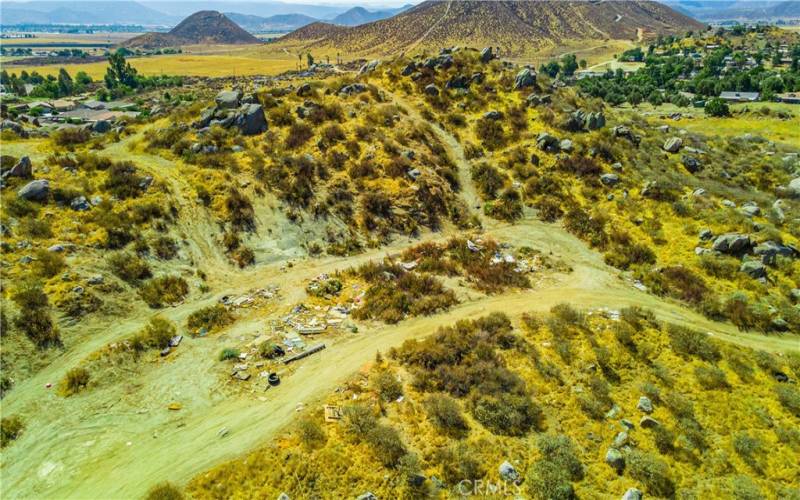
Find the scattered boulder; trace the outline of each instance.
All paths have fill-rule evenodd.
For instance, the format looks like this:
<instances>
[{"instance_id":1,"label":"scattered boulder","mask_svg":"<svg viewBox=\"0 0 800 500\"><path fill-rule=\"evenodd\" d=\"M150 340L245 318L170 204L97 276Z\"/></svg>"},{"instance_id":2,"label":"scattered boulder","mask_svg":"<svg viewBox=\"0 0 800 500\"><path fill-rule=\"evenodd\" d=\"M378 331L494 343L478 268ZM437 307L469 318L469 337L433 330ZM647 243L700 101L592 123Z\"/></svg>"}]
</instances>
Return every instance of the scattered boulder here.
<instances>
[{"instance_id":1,"label":"scattered boulder","mask_svg":"<svg viewBox=\"0 0 800 500\"><path fill-rule=\"evenodd\" d=\"M102 134L109 132L111 130L112 126L110 122L106 120L98 120L93 123L91 127L91 131Z\"/></svg>"},{"instance_id":2,"label":"scattered boulder","mask_svg":"<svg viewBox=\"0 0 800 500\"><path fill-rule=\"evenodd\" d=\"M789 258L793 258L797 256L798 250L792 247L771 241L766 241L756 246L753 250L754 255L760 256L764 264L770 265L774 265L778 256Z\"/></svg>"},{"instance_id":3,"label":"scattered boulder","mask_svg":"<svg viewBox=\"0 0 800 500\"><path fill-rule=\"evenodd\" d=\"M796 198L800 198L800 177L792 179L789 183L787 187L787 191L789 195Z\"/></svg>"},{"instance_id":4,"label":"scattered boulder","mask_svg":"<svg viewBox=\"0 0 800 500\"><path fill-rule=\"evenodd\" d=\"M371 492L367 491L356 498L356 500L378 500L377 496L376 496ZM287 499L285 500L288 500L288 496Z\"/></svg>"},{"instance_id":5,"label":"scattered boulder","mask_svg":"<svg viewBox=\"0 0 800 500\"><path fill-rule=\"evenodd\" d=\"M94 275L89 278L88 277L87 284L92 285L99 285L103 283L104 282L104 278L103 276L98 274L99 275Z\"/></svg>"},{"instance_id":6,"label":"scattered boulder","mask_svg":"<svg viewBox=\"0 0 800 500\"><path fill-rule=\"evenodd\" d=\"M243 95L240 90L231 90L229 91L222 91L215 96L215 101L218 109L231 109L238 108Z\"/></svg>"},{"instance_id":7,"label":"scattered boulder","mask_svg":"<svg viewBox=\"0 0 800 500\"><path fill-rule=\"evenodd\" d=\"M513 466L510 462L504 461L499 467L499 473L502 478L506 481L513 482L517 482L520 478L520 474Z\"/></svg>"},{"instance_id":8,"label":"scattered boulder","mask_svg":"<svg viewBox=\"0 0 800 500\"><path fill-rule=\"evenodd\" d=\"M736 208L736 203L730 200L729 200L726 199L721 202L723 206L730 208Z\"/></svg>"},{"instance_id":9,"label":"scattered boulder","mask_svg":"<svg viewBox=\"0 0 800 500\"><path fill-rule=\"evenodd\" d=\"M197 129L201 129L207 127L209 125L215 114L215 108L206 108L201 114L200 118L195 122L194 121L193 127Z\"/></svg>"},{"instance_id":10,"label":"scattered boulder","mask_svg":"<svg viewBox=\"0 0 800 500\"><path fill-rule=\"evenodd\" d=\"M620 449L627 444L629 440L629 436L627 432L623 431L618 433L613 442L612 446L617 449Z\"/></svg>"},{"instance_id":11,"label":"scattered boulder","mask_svg":"<svg viewBox=\"0 0 800 500\"><path fill-rule=\"evenodd\" d=\"M491 61L494 57L493 52L491 47L486 47L481 50L480 55L480 61L483 63L487 63Z\"/></svg>"},{"instance_id":12,"label":"scattered boulder","mask_svg":"<svg viewBox=\"0 0 800 500\"><path fill-rule=\"evenodd\" d=\"M530 107L534 107L539 105L550 104L551 102L551 95L542 95L533 93L528 95L526 99L527 105Z\"/></svg>"},{"instance_id":13,"label":"scattered boulder","mask_svg":"<svg viewBox=\"0 0 800 500\"><path fill-rule=\"evenodd\" d=\"M65 249L63 245L59 244L56 244L49 247L47 251L55 253L60 253L64 251Z\"/></svg>"},{"instance_id":14,"label":"scattered boulder","mask_svg":"<svg viewBox=\"0 0 800 500\"><path fill-rule=\"evenodd\" d=\"M71 200L70 205L70 209L77 211L83 211L90 210L91 206L85 196L80 196Z\"/></svg>"},{"instance_id":15,"label":"scattered boulder","mask_svg":"<svg viewBox=\"0 0 800 500\"><path fill-rule=\"evenodd\" d=\"M485 113L484 112L483 118L489 120L501 120L503 117L503 113L500 112L495 110L492 110Z\"/></svg>"},{"instance_id":16,"label":"scattered boulder","mask_svg":"<svg viewBox=\"0 0 800 500\"><path fill-rule=\"evenodd\" d=\"M705 229L701 230L699 234L699 237L701 241L707 241L713 238L713 232L709 229Z\"/></svg>"},{"instance_id":17,"label":"scattered boulder","mask_svg":"<svg viewBox=\"0 0 800 500\"><path fill-rule=\"evenodd\" d=\"M646 428L644 429L653 428L661 425L659 422L653 418L649 416L643 416L640 420L639 424L641 428Z\"/></svg>"},{"instance_id":18,"label":"scattered boulder","mask_svg":"<svg viewBox=\"0 0 800 500\"><path fill-rule=\"evenodd\" d=\"M752 247L752 242L748 234L747 235L736 233L727 233L716 238L712 246L713 250L722 253L732 255L742 255L750 251Z\"/></svg>"},{"instance_id":19,"label":"scattered boulder","mask_svg":"<svg viewBox=\"0 0 800 500\"><path fill-rule=\"evenodd\" d=\"M445 84L445 89L467 89L470 84L470 79L464 75L456 75L449 79Z\"/></svg>"},{"instance_id":20,"label":"scattered boulder","mask_svg":"<svg viewBox=\"0 0 800 500\"><path fill-rule=\"evenodd\" d=\"M49 195L50 189L49 181L41 179L30 182L21 188L17 193L18 197L31 201L45 201Z\"/></svg>"},{"instance_id":21,"label":"scattered boulder","mask_svg":"<svg viewBox=\"0 0 800 500\"><path fill-rule=\"evenodd\" d=\"M439 91L438 87L434 84L430 84L425 87L424 91L426 95L431 96L437 96L439 95Z\"/></svg>"},{"instance_id":22,"label":"scattered boulder","mask_svg":"<svg viewBox=\"0 0 800 500\"><path fill-rule=\"evenodd\" d=\"M361 93L367 91L367 86L363 84L359 83L352 83L354 84L345 85L339 90L339 94L344 95L353 95Z\"/></svg>"},{"instance_id":23,"label":"scattered boulder","mask_svg":"<svg viewBox=\"0 0 800 500\"><path fill-rule=\"evenodd\" d=\"M761 213L760 207L754 202L747 202L742 205L741 212L748 217L752 217L759 216Z\"/></svg>"},{"instance_id":24,"label":"scattered boulder","mask_svg":"<svg viewBox=\"0 0 800 500\"><path fill-rule=\"evenodd\" d=\"M699 160L695 157L687 155L682 155L682 163L684 167L689 172L693 174L697 172L701 169L701 165Z\"/></svg>"},{"instance_id":25,"label":"scattered boulder","mask_svg":"<svg viewBox=\"0 0 800 500\"><path fill-rule=\"evenodd\" d=\"M9 177L15 177L27 179L32 178L32 165L29 156L24 156L10 168L2 173L2 179L5 179Z\"/></svg>"},{"instance_id":26,"label":"scattered boulder","mask_svg":"<svg viewBox=\"0 0 800 500\"><path fill-rule=\"evenodd\" d=\"M540 149L547 152L559 152L559 140L555 137L545 132L543 132L538 135L537 140L537 144Z\"/></svg>"},{"instance_id":27,"label":"scattered boulder","mask_svg":"<svg viewBox=\"0 0 800 500\"><path fill-rule=\"evenodd\" d=\"M0 122L0 131L9 130L17 135L22 138L27 138L28 134L26 130L19 124L13 121L7 119Z\"/></svg>"},{"instance_id":28,"label":"scattered boulder","mask_svg":"<svg viewBox=\"0 0 800 500\"><path fill-rule=\"evenodd\" d=\"M682 146L683 142L681 138L673 137L666 140L663 146L664 151L671 153L677 153Z\"/></svg>"},{"instance_id":29,"label":"scattered boulder","mask_svg":"<svg viewBox=\"0 0 800 500\"><path fill-rule=\"evenodd\" d=\"M241 131L245 135L255 135L263 133L269 128L264 113L262 106L259 104L245 104L236 116L235 124Z\"/></svg>"},{"instance_id":30,"label":"scattered boulder","mask_svg":"<svg viewBox=\"0 0 800 500\"><path fill-rule=\"evenodd\" d=\"M519 71L515 77L514 90L519 90L525 88L534 86L536 83L536 72L532 69L526 67Z\"/></svg>"},{"instance_id":31,"label":"scattered boulder","mask_svg":"<svg viewBox=\"0 0 800 500\"><path fill-rule=\"evenodd\" d=\"M413 74L416 70L417 68L416 64L417 63L411 62L405 66L401 72L402 77L403 76L409 76Z\"/></svg>"},{"instance_id":32,"label":"scattered boulder","mask_svg":"<svg viewBox=\"0 0 800 500\"><path fill-rule=\"evenodd\" d=\"M602 128L606 125L606 120L603 112L591 112L586 114L583 125L585 129L590 130L596 130Z\"/></svg>"},{"instance_id":33,"label":"scattered boulder","mask_svg":"<svg viewBox=\"0 0 800 500\"><path fill-rule=\"evenodd\" d=\"M303 97L309 95L312 91L312 86L308 83L304 83L297 89L296 94L299 96Z\"/></svg>"},{"instance_id":34,"label":"scattered boulder","mask_svg":"<svg viewBox=\"0 0 800 500\"><path fill-rule=\"evenodd\" d=\"M653 409L652 403L650 399L642 395L639 400L636 408L646 413L652 413Z\"/></svg>"},{"instance_id":35,"label":"scattered boulder","mask_svg":"<svg viewBox=\"0 0 800 500\"><path fill-rule=\"evenodd\" d=\"M614 448L609 448L606 453L605 458L605 462L619 473L623 471L625 467L625 460L623 454L618 450Z\"/></svg>"},{"instance_id":36,"label":"scattered boulder","mask_svg":"<svg viewBox=\"0 0 800 500\"><path fill-rule=\"evenodd\" d=\"M601 183L607 186L611 187L617 185L620 181L619 175L612 173L605 173L600 176Z\"/></svg>"},{"instance_id":37,"label":"scattered boulder","mask_svg":"<svg viewBox=\"0 0 800 500\"><path fill-rule=\"evenodd\" d=\"M559 142L559 147L561 151L569 153L573 150L573 142L569 139L564 139Z\"/></svg>"},{"instance_id":38,"label":"scattered boulder","mask_svg":"<svg viewBox=\"0 0 800 500\"><path fill-rule=\"evenodd\" d=\"M745 274L754 279L762 279L766 278L767 273L766 268L763 262L758 260L749 260L742 263L740 267L740 272Z\"/></svg>"},{"instance_id":39,"label":"scattered boulder","mask_svg":"<svg viewBox=\"0 0 800 500\"><path fill-rule=\"evenodd\" d=\"M644 497L642 492L636 488L629 488L622 497L621 500L643 500Z\"/></svg>"},{"instance_id":40,"label":"scattered boulder","mask_svg":"<svg viewBox=\"0 0 800 500\"><path fill-rule=\"evenodd\" d=\"M617 138L623 138L628 140L634 145L638 146L641 140L641 138L633 133L629 128L625 126L620 125L613 127L612 132L613 136Z\"/></svg>"}]
</instances>

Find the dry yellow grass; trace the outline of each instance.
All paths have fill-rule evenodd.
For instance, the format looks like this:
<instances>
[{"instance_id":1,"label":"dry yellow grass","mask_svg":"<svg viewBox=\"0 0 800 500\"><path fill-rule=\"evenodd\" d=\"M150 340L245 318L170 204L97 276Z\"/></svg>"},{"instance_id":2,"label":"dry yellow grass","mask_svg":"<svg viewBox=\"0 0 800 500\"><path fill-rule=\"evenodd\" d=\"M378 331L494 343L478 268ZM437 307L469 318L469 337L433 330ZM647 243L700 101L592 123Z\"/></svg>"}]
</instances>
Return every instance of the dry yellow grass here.
<instances>
[{"instance_id":1,"label":"dry yellow grass","mask_svg":"<svg viewBox=\"0 0 800 500\"><path fill-rule=\"evenodd\" d=\"M296 69L297 61L292 58L262 58L235 56L214 55L177 54L129 59L130 64L141 74L147 76L160 75L203 76L211 77L232 76L271 75L282 73L289 70ZM60 68L65 67L72 75L82 70L95 79L103 79L108 64L104 61L95 63L62 65L28 66L6 66L7 70L18 74L23 70L30 72L35 71L43 75L57 75Z\"/></svg>"}]
</instances>

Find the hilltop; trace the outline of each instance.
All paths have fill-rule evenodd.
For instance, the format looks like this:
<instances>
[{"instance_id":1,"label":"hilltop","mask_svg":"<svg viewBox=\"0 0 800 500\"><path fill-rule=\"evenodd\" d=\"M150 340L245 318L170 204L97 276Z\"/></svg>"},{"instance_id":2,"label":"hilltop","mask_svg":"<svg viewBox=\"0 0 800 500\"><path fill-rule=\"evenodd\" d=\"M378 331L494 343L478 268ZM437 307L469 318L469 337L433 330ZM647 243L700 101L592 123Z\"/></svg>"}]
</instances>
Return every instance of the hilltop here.
<instances>
[{"instance_id":1,"label":"hilltop","mask_svg":"<svg viewBox=\"0 0 800 500\"><path fill-rule=\"evenodd\" d=\"M409 4L395 9L389 9L374 11L370 11L362 7L354 7L340 14L331 20L332 24L348 26L356 26L392 17L411 8L413 6Z\"/></svg>"},{"instance_id":2,"label":"hilltop","mask_svg":"<svg viewBox=\"0 0 800 500\"><path fill-rule=\"evenodd\" d=\"M126 42L124 46L149 48L170 47L182 45L207 44L250 44L261 43L257 38L243 29L220 12L214 11L200 11L188 17L167 33L160 33L150 32L131 39Z\"/></svg>"},{"instance_id":3,"label":"hilltop","mask_svg":"<svg viewBox=\"0 0 800 500\"><path fill-rule=\"evenodd\" d=\"M486 2L476 1L448 2L430 0L391 18L351 28L315 23L287 35L282 41L304 44L309 47L321 47L330 46L354 52L375 52L388 54L406 51L416 47L439 47L452 45L499 46L504 53L519 54L537 48L578 40L633 40L643 35L674 34L703 28L702 24L659 3L647 1L625 2L518 2L508 1Z\"/></svg>"},{"instance_id":4,"label":"hilltop","mask_svg":"<svg viewBox=\"0 0 800 500\"><path fill-rule=\"evenodd\" d=\"M253 32L285 31L297 29L317 21L317 19L303 14L292 14L278 15L267 17L230 12L226 12L225 16L246 30Z\"/></svg>"}]
</instances>

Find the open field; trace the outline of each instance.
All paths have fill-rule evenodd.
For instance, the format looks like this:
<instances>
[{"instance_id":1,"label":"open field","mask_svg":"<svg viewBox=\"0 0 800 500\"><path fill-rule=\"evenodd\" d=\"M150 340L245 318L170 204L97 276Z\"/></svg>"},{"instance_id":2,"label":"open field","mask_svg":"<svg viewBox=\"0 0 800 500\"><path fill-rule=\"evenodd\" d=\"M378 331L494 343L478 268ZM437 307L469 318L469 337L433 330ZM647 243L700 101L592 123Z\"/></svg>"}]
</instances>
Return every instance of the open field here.
<instances>
[{"instance_id":1,"label":"open field","mask_svg":"<svg viewBox=\"0 0 800 500\"><path fill-rule=\"evenodd\" d=\"M46 44L56 45L61 44L86 44L90 45L103 44L118 44L142 33L109 32L111 33L78 34L56 33L35 33L35 38L8 38L0 39L0 45L28 46Z\"/></svg>"},{"instance_id":2,"label":"open field","mask_svg":"<svg viewBox=\"0 0 800 500\"><path fill-rule=\"evenodd\" d=\"M230 76L273 75L297 68L297 61L294 57L284 56L271 59L241 56L211 55L175 54L135 58L130 58L129 62L140 74L148 76L157 75L201 76L212 77ZM106 71L107 62L97 62L96 63L59 65L29 66L6 66L7 71L19 73L24 70L29 72L36 71L43 75L57 75L60 68L66 68L72 75L83 70L94 79L102 79Z\"/></svg>"}]
</instances>

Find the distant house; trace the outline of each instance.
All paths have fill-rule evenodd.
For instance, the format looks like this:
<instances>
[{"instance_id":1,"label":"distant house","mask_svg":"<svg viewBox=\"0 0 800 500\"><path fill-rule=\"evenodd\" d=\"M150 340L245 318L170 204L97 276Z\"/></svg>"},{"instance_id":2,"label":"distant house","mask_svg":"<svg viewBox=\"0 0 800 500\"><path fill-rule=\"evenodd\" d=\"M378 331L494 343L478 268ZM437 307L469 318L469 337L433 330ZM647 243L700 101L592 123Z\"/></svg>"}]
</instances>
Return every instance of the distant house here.
<instances>
[{"instance_id":1,"label":"distant house","mask_svg":"<svg viewBox=\"0 0 800 500\"><path fill-rule=\"evenodd\" d=\"M81 103L81 106L93 110L101 110L107 108L107 104L103 102L95 100L89 100Z\"/></svg>"},{"instance_id":2,"label":"distant house","mask_svg":"<svg viewBox=\"0 0 800 500\"><path fill-rule=\"evenodd\" d=\"M74 101L70 100L58 99L52 102L54 109L59 112L69 111L75 109L76 105Z\"/></svg>"},{"instance_id":3,"label":"distant house","mask_svg":"<svg viewBox=\"0 0 800 500\"><path fill-rule=\"evenodd\" d=\"M760 94L757 92L743 92L725 91L720 94L720 99L731 102L754 102L759 100Z\"/></svg>"},{"instance_id":4,"label":"distant house","mask_svg":"<svg viewBox=\"0 0 800 500\"><path fill-rule=\"evenodd\" d=\"M776 94L776 100L780 102L791 104L800 104L800 93L795 93L794 92L790 93Z\"/></svg>"}]
</instances>

